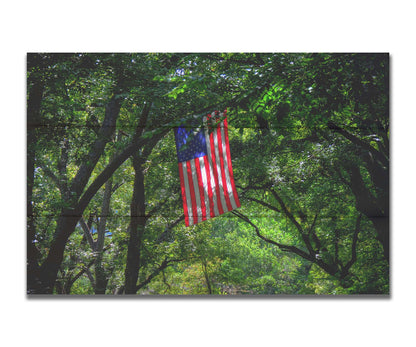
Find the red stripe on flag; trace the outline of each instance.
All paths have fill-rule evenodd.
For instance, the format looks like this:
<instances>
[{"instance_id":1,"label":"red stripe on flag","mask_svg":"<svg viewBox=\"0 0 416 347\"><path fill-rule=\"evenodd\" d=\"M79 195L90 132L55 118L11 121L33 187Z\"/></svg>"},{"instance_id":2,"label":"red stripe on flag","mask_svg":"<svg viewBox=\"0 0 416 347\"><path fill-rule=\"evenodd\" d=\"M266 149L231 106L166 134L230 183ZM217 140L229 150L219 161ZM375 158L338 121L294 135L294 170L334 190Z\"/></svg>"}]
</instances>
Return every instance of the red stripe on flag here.
<instances>
[{"instance_id":1,"label":"red stripe on flag","mask_svg":"<svg viewBox=\"0 0 416 347\"><path fill-rule=\"evenodd\" d=\"M212 164L212 168L216 187L215 186L217 200L217 204L219 212L219 214L223 214L224 213L220 198L219 182L218 177L217 166L215 156L215 146L213 137L213 133L211 133L210 136L210 147Z\"/></svg>"},{"instance_id":2,"label":"red stripe on flag","mask_svg":"<svg viewBox=\"0 0 416 347\"><path fill-rule=\"evenodd\" d=\"M188 209L186 199L185 184L184 180L183 173L182 163L178 163L179 173L181 186L181 190L182 196L183 206L185 218L185 225L188 226L189 226L189 220Z\"/></svg>"},{"instance_id":3,"label":"red stripe on flag","mask_svg":"<svg viewBox=\"0 0 416 347\"><path fill-rule=\"evenodd\" d=\"M198 219L195 195L194 187L193 182L192 173L190 165L190 161L187 161L186 163L187 169L187 173L189 186L191 201L192 210L193 218L193 224L197 224L198 223Z\"/></svg>"},{"instance_id":4,"label":"red stripe on flag","mask_svg":"<svg viewBox=\"0 0 416 347\"><path fill-rule=\"evenodd\" d=\"M221 126L219 125L217 129L217 133L218 145L220 161L221 169L221 174L222 184L223 188L228 211L231 211L233 209L230 201L229 194L227 186L226 175L225 177L224 162L222 144L223 139L221 137ZM225 143L226 148L227 147L228 143Z\"/></svg>"},{"instance_id":5,"label":"red stripe on flag","mask_svg":"<svg viewBox=\"0 0 416 347\"><path fill-rule=\"evenodd\" d=\"M208 188L207 187L209 201L210 209L210 217L213 218L214 216L214 207L213 194L211 185L210 168L208 158L209 157L205 156L203 157L204 161L206 174L207 178L207 182Z\"/></svg>"},{"instance_id":6,"label":"red stripe on flag","mask_svg":"<svg viewBox=\"0 0 416 347\"><path fill-rule=\"evenodd\" d=\"M199 158L197 158L193 161L195 161L195 166L197 174L198 181L198 185L200 196L200 202L202 214L202 219L203 221L206 220L206 214L207 216L206 210L204 194L203 182L202 177L200 165L199 160Z\"/></svg>"},{"instance_id":7,"label":"red stripe on flag","mask_svg":"<svg viewBox=\"0 0 416 347\"><path fill-rule=\"evenodd\" d=\"M235 186L231 161L230 149L229 146L228 129L228 125L227 118L225 118L224 121L224 130L226 147L226 151L228 167L233 193L234 199L238 207L242 206L241 205L239 201L239 200Z\"/></svg>"}]
</instances>

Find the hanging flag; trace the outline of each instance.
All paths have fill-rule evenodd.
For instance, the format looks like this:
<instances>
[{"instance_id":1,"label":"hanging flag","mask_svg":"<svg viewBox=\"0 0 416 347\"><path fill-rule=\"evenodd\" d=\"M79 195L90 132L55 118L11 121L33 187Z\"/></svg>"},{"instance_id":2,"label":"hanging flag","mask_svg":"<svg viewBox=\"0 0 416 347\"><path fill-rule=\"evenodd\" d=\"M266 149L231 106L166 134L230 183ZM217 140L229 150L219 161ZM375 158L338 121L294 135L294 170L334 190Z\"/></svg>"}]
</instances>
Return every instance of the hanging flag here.
<instances>
[{"instance_id":1,"label":"hanging flag","mask_svg":"<svg viewBox=\"0 0 416 347\"><path fill-rule=\"evenodd\" d=\"M203 118L204 126L187 128L183 125L175 129L175 137L177 152L179 173L181 184L183 206L186 226L191 226L240 207L240 204L234 182L231 161L228 134L228 126L225 112L221 114L216 112Z\"/></svg>"}]
</instances>

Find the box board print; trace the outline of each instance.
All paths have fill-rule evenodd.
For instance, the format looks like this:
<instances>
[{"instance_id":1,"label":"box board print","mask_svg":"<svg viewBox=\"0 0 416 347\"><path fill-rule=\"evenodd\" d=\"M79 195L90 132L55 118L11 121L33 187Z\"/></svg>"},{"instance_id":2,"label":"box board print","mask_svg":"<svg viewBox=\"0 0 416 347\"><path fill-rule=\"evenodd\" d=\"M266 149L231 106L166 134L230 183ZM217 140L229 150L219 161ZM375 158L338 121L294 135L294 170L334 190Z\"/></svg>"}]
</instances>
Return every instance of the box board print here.
<instances>
[{"instance_id":1,"label":"box board print","mask_svg":"<svg viewBox=\"0 0 416 347\"><path fill-rule=\"evenodd\" d=\"M389 294L389 54L271 53L117 53L28 53L27 58L27 294L32 295L207 295L316 295Z\"/></svg>"}]
</instances>

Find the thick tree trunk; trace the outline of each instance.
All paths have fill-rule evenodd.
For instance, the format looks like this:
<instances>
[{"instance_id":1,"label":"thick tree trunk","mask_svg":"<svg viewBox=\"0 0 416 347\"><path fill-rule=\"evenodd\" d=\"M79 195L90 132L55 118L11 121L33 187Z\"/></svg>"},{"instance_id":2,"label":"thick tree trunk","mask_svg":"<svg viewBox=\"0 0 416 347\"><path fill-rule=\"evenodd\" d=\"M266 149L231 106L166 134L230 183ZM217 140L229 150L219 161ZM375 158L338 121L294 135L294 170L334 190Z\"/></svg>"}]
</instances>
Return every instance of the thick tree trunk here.
<instances>
[{"instance_id":1,"label":"thick tree trunk","mask_svg":"<svg viewBox=\"0 0 416 347\"><path fill-rule=\"evenodd\" d=\"M211 285L207 268L207 264L205 260L202 260L202 266L203 272L207 287L208 291L208 294L212 294L212 289Z\"/></svg>"},{"instance_id":2,"label":"thick tree trunk","mask_svg":"<svg viewBox=\"0 0 416 347\"><path fill-rule=\"evenodd\" d=\"M361 174L360 169L357 165L349 163L346 166L350 179L349 185L356 199L356 209L362 213L370 219L374 226L377 234L377 239L381 242L385 259L389 262L389 251L390 247L389 240L389 176L388 139L387 132L381 132L381 136L385 139L385 144L380 143L380 147L385 151L380 151L354 135L336 125L332 122L328 123L329 128L343 136L359 148L361 152L361 156L364 161L373 185L373 192L366 185Z\"/></svg>"},{"instance_id":3,"label":"thick tree trunk","mask_svg":"<svg viewBox=\"0 0 416 347\"><path fill-rule=\"evenodd\" d=\"M375 197L365 185L358 166L352 166L349 168L350 182L350 187L356 199L356 206L357 210L364 214L374 225L378 240L380 241L383 248L383 253L386 260L389 261L389 251L390 247L389 240L389 197L388 192L382 191L383 195Z\"/></svg>"},{"instance_id":4,"label":"thick tree trunk","mask_svg":"<svg viewBox=\"0 0 416 347\"><path fill-rule=\"evenodd\" d=\"M146 221L145 212L145 196L144 177L142 165L142 160L137 154L133 156L133 164L135 172L135 177L133 195L130 208L131 212L129 231L130 231L130 235L128 247L127 260L125 272L125 294L136 294L137 290L138 272L139 274L142 238L144 233Z\"/></svg>"},{"instance_id":5,"label":"thick tree trunk","mask_svg":"<svg viewBox=\"0 0 416 347\"><path fill-rule=\"evenodd\" d=\"M66 244L69 237L75 229L77 223L80 217L79 215L70 214L72 211L64 210L58 220L55 237L51 245L49 253L40 270L39 276L33 289L31 287L31 292L35 294L52 294L58 271L63 259Z\"/></svg>"},{"instance_id":6,"label":"thick tree trunk","mask_svg":"<svg viewBox=\"0 0 416 347\"><path fill-rule=\"evenodd\" d=\"M107 222L107 218L110 212L110 207L112 188L112 179L110 178L107 182L105 186L104 196L103 201L101 215L97 231L97 242L95 268L95 294L104 294L107 286L108 280L107 275L104 268L102 264L104 244L106 226Z\"/></svg>"},{"instance_id":7,"label":"thick tree trunk","mask_svg":"<svg viewBox=\"0 0 416 347\"><path fill-rule=\"evenodd\" d=\"M94 287L95 294L105 294L106 288L107 288L108 280L107 275L103 266L102 265L102 254L99 254L96 261L95 266L95 289Z\"/></svg>"},{"instance_id":8,"label":"thick tree trunk","mask_svg":"<svg viewBox=\"0 0 416 347\"><path fill-rule=\"evenodd\" d=\"M132 156L133 165L135 172L135 178L132 199L130 209L131 214L130 219L129 231L130 235L128 247L127 259L125 271L125 294L136 294L138 287L137 281L138 282L141 258L142 240L147 220L145 205L145 193L143 165L159 140L170 130L167 129L162 132L154 136L146 142L140 154L136 151Z\"/></svg>"},{"instance_id":9,"label":"thick tree trunk","mask_svg":"<svg viewBox=\"0 0 416 347\"><path fill-rule=\"evenodd\" d=\"M372 222L376 230L377 234L377 239L379 240L383 247L383 251L384 257L389 263L390 259L390 247L389 226L389 218L388 216L386 217L371 217L369 218Z\"/></svg>"},{"instance_id":10,"label":"thick tree trunk","mask_svg":"<svg viewBox=\"0 0 416 347\"><path fill-rule=\"evenodd\" d=\"M35 239L35 222L33 212L33 205L32 201L35 170L35 157L36 153L35 148L37 140L37 132L40 125L40 110L44 87L44 83L40 79L28 80L28 87L31 86L27 105L27 281L28 291L30 294L30 288L37 280L39 273L39 266L38 261L40 254L34 243Z\"/></svg>"}]
</instances>

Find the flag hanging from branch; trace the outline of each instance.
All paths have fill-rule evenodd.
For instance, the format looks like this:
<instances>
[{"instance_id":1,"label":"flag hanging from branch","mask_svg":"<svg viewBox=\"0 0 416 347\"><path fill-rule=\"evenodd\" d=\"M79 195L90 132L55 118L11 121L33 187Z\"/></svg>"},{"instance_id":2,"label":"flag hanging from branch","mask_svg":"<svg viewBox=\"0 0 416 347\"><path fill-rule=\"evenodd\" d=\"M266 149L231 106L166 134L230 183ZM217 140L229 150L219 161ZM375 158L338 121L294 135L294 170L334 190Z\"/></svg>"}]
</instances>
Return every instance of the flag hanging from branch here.
<instances>
[{"instance_id":1,"label":"flag hanging from branch","mask_svg":"<svg viewBox=\"0 0 416 347\"><path fill-rule=\"evenodd\" d=\"M175 129L175 137L177 152L179 173L181 185L183 205L186 226L191 226L240 207L240 204L234 182L231 161L228 134L228 126L226 116L226 110L222 113L215 112L203 118L203 126L188 127L182 126Z\"/></svg>"}]
</instances>

